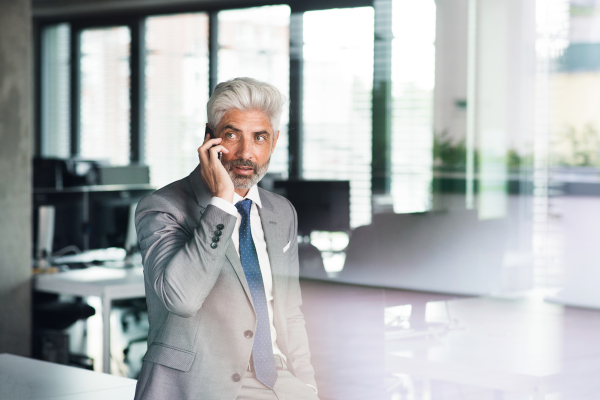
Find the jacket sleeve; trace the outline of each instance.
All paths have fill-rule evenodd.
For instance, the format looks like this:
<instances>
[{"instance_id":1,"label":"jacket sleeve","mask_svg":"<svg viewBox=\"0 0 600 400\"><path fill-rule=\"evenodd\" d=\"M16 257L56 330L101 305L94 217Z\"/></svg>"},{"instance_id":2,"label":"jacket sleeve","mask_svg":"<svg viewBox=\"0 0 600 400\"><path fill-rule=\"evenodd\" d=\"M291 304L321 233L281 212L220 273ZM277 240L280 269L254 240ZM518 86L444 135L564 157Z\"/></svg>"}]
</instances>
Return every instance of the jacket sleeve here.
<instances>
[{"instance_id":1,"label":"jacket sleeve","mask_svg":"<svg viewBox=\"0 0 600 400\"><path fill-rule=\"evenodd\" d=\"M193 216L186 215L169 201L157 194L151 194L140 201L136 210L136 229L143 261L145 278L168 311L185 318L195 315L212 289L221 271L225 256L225 252L235 225L236 218L217 207L210 205L205 209L196 227L190 228L188 224ZM212 248L214 234L219 224L223 225L222 234L219 238L216 248Z\"/></svg>"},{"instance_id":2,"label":"jacket sleeve","mask_svg":"<svg viewBox=\"0 0 600 400\"><path fill-rule=\"evenodd\" d=\"M294 217L292 236L292 240L290 245L291 259L289 282L289 288L286 313L287 315L288 351L288 355L291 360L296 377L305 383L317 388L314 376L314 370L310 361L310 353L307 335L305 327L305 320L300 308L302 304L301 291L299 281L299 268L297 234L297 215L295 210L290 203Z\"/></svg>"}]
</instances>

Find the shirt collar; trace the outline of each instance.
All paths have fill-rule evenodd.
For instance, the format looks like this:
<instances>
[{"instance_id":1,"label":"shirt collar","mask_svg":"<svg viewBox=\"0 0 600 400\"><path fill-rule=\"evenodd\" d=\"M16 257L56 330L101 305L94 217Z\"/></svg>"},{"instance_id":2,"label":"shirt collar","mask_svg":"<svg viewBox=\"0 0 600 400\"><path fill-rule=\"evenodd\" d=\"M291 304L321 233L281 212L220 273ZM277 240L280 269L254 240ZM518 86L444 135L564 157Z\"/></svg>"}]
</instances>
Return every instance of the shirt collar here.
<instances>
[{"instance_id":1,"label":"shirt collar","mask_svg":"<svg viewBox=\"0 0 600 400\"><path fill-rule=\"evenodd\" d=\"M246 196L243 199L241 196L234 192L233 204L235 205L236 203L245 199L249 199L259 207L262 208L262 204L260 198L258 187L255 185L250 188L250 189Z\"/></svg>"}]
</instances>

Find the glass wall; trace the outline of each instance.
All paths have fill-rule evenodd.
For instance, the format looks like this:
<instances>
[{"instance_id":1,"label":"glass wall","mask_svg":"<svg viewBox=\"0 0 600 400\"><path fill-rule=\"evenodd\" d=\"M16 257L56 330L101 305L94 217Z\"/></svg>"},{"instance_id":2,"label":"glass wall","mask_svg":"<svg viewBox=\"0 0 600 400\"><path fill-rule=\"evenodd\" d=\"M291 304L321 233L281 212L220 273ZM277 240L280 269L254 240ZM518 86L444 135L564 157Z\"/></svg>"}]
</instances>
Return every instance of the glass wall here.
<instances>
[{"instance_id":1,"label":"glass wall","mask_svg":"<svg viewBox=\"0 0 600 400\"><path fill-rule=\"evenodd\" d=\"M130 148L130 111L131 107L129 90L131 77L130 64L130 55L131 35L128 27L122 26L98 29L86 29L81 32L81 42L80 137L80 157L95 160L105 160L115 165L124 165L129 164Z\"/></svg>"},{"instance_id":2,"label":"glass wall","mask_svg":"<svg viewBox=\"0 0 600 400\"><path fill-rule=\"evenodd\" d=\"M206 105L209 93L208 82L208 17L206 13L196 13L151 17L146 19L146 64L145 77L146 81L145 122L145 163L150 166L151 183L158 188L186 176L198 165L197 148L203 143L206 120Z\"/></svg>"},{"instance_id":3,"label":"glass wall","mask_svg":"<svg viewBox=\"0 0 600 400\"><path fill-rule=\"evenodd\" d=\"M340 213L348 197L302 192L312 208L333 219L350 218L351 230L305 228L298 249L304 309L321 398L351 399L576 398L554 384L561 373L567 383L577 374L572 351L580 355L582 331L571 326L593 320L589 310L565 308L550 303L600 308L600 2L594 0L374 0L371 7L290 12L307 6L300 4L146 17L145 117L142 138L153 184L158 187L186 176L197 164L197 146L202 142L211 81L249 75L272 83L295 100L289 110L303 116L299 122L284 112L279 143L269 172L288 178L288 154L301 155L300 175L305 180L350 181L349 214ZM118 164L129 163L131 54L129 28L84 29L81 36L81 155ZM42 29L42 153L48 156L68 156L69 132L69 41L72 37L67 23ZM217 22L218 41L209 42L209 21ZM294 154L295 132L287 126L300 127L300 154Z\"/></svg>"},{"instance_id":4,"label":"glass wall","mask_svg":"<svg viewBox=\"0 0 600 400\"><path fill-rule=\"evenodd\" d=\"M392 207L374 209L371 224L357 227L352 233L346 252L344 267L336 278L346 282L447 293L484 294L534 289L534 244L531 152L534 141L533 129L535 121L535 9L531 2L455 1L444 2L392 0L377 2L376 7L391 9L390 35L391 61L390 81L391 143L389 150ZM384 31L377 40L385 40Z\"/></svg>"},{"instance_id":5,"label":"glass wall","mask_svg":"<svg viewBox=\"0 0 600 400\"><path fill-rule=\"evenodd\" d=\"M536 219L536 278L539 286L564 288L554 299L558 301L586 307L600 307L600 296L593 283L600 279L600 252L596 244L600 229L600 111L600 29L600 5L596 1L576 1L554 0L546 3L538 1L538 68L540 79L537 86L538 96L547 98L539 110L540 123L536 131L537 136L546 138L542 146L536 146L534 155L536 172L540 182L546 181L546 186L539 186L539 201L535 210L541 215L545 212L547 217ZM545 160L549 167L545 170L540 170Z\"/></svg>"}]
</instances>

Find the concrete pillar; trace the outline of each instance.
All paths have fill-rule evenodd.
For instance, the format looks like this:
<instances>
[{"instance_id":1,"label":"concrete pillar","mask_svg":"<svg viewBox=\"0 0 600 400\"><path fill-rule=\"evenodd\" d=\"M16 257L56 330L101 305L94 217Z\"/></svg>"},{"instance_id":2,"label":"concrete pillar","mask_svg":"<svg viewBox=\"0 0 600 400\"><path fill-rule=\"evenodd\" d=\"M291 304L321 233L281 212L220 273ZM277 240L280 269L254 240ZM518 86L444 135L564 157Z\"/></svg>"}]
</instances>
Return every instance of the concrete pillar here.
<instances>
[{"instance_id":1,"label":"concrete pillar","mask_svg":"<svg viewBox=\"0 0 600 400\"><path fill-rule=\"evenodd\" d=\"M31 0L0 0L0 353L6 352L21 355L30 355L31 320L30 301L31 251L31 198L32 118L32 69Z\"/></svg>"}]
</instances>

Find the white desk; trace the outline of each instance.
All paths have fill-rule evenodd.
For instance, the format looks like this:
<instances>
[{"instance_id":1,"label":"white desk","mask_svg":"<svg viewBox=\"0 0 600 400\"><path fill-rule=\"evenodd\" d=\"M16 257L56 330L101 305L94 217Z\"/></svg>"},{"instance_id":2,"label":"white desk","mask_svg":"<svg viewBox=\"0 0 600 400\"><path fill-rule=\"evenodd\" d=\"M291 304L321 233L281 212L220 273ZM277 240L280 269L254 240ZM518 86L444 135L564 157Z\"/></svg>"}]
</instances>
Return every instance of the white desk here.
<instances>
[{"instance_id":1,"label":"white desk","mask_svg":"<svg viewBox=\"0 0 600 400\"><path fill-rule=\"evenodd\" d=\"M75 270L53 274L43 274L34 276L34 288L39 291L87 297L94 296L100 297L102 301L103 339L103 371L110 374L110 318L111 304L113 300L145 297L143 269L139 267L124 269L115 269L99 267L92 267L87 269Z\"/></svg>"},{"instance_id":2,"label":"white desk","mask_svg":"<svg viewBox=\"0 0 600 400\"><path fill-rule=\"evenodd\" d=\"M114 376L86 370L27 358L8 354L0 354L0 399L7 400L36 399L69 400L99 400L103 399L120 400L130 400L134 397L136 381L132 379Z\"/></svg>"}]
</instances>

